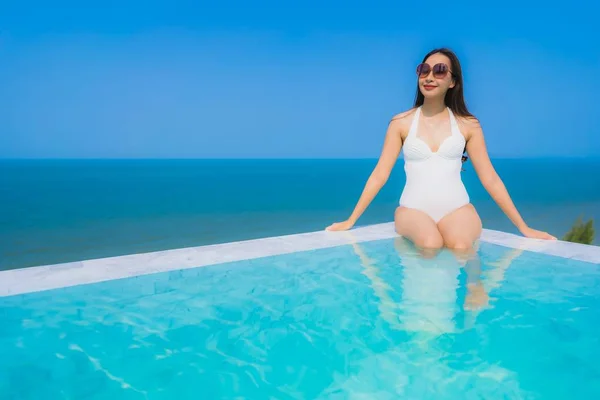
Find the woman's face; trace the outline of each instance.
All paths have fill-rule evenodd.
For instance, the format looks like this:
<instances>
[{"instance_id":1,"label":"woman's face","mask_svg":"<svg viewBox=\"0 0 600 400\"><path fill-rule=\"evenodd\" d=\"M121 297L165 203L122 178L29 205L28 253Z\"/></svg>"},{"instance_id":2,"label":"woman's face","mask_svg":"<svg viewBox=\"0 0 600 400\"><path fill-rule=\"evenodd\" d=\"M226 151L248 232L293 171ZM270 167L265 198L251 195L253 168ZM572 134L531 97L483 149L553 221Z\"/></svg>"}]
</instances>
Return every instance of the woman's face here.
<instances>
[{"instance_id":1,"label":"woman's face","mask_svg":"<svg viewBox=\"0 0 600 400\"><path fill-rule=\"evenodd\" d=\"M439 53L435 53L428 57L418 70L420 72L418 80L419 88L424 97L429 98L441 96L445 96L447 90L454 87L455 82L451 73L451 62L449 58L443 54Z\"/></svg>"}]
</instances>

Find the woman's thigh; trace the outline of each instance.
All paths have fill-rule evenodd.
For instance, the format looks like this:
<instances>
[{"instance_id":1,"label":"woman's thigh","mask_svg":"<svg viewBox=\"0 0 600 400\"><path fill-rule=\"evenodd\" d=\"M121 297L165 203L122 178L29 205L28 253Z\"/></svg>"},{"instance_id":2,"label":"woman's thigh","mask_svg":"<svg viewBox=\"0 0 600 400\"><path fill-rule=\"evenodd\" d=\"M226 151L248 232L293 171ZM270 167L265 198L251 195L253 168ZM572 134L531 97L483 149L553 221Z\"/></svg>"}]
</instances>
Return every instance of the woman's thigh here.
<instances>
[{"instance_id":1,"label":"woman's thigh","mask_svg":"<svg viewBox=\"0 0 600 400\"><path fill-rule=\"evenodd\" d=\"M418 210L400 206L396 209L395 216L395 228L397 233L409 240L417 247L423 249L437 250L443 247L444 243L443 238L438 228L433 219L423 212Z\"/></svg>"},{"instance_id":2,"label":"woman's thigh","mask_svg":"<svg viewBox=\"0 0 600 400\"><path fill-rule=\"evenodd\" d=\"M482 222L477 212L472 204L468 204L452 212L440 220L437 226L442 237L445 246L451 249L462 250L468 251L472 249L475 242L480 236L482 231Z\"/></svg>"}]
</instances>

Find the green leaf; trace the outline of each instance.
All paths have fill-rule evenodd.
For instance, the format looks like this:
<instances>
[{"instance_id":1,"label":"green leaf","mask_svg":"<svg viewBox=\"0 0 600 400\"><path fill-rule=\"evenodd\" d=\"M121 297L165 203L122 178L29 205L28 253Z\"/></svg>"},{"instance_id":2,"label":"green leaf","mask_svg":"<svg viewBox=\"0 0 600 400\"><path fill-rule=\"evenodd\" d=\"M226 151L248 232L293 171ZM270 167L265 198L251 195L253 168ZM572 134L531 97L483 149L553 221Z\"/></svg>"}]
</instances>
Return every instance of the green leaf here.
<instances>
[{"instance_id":1,"label":"green leaf","mask_svg":"<svg viewBox=\"0 0 600 400\"><path fill-rule=\"evenodd\" d=\"M564 235L563 240L566 241L585 244L592 244L594 240L595 234L593 219L591 219L584 223L583 222L581 217L578 217L571 229Z\"/></svg>"}]
</instances>

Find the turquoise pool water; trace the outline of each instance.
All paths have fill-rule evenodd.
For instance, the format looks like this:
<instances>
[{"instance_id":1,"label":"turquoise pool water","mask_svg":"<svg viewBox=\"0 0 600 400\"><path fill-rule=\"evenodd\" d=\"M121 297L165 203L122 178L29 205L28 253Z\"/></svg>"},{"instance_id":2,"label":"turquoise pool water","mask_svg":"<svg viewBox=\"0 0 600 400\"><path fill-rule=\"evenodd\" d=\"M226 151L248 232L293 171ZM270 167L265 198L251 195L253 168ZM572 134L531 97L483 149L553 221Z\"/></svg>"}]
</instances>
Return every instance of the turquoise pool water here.
<instances>
[{"instance_id":1,"label":"turquoise pool water","mask_svg":"<svg viewBox=\"0 0 600 400\"><path fill-rule=\"evenodd\" d=\"M482 243L477 254L465 263L446 250L433 258L422 258L403 239L389 239L171 272L0 298L0 398L5 399L450 399L591 399L600 397L600 334L596 324L600 319L600 265L570 260Z\"/></svg>"}]
</instances>

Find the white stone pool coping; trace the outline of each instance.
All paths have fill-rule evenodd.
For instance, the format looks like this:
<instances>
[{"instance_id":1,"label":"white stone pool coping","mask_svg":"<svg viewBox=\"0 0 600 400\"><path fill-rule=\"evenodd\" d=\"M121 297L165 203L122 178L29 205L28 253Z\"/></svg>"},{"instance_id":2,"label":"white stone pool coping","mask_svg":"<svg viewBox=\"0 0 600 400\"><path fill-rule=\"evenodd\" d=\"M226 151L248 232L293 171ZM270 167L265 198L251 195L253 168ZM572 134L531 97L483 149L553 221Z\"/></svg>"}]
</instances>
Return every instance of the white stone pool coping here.
<instances>
[{"instance_id":1,"label":"white stone pool coping","mask_svg":"<svg viewBox=\"0 0 600 400\"><path fill-rule=\"evenodd\" d=\"M8 296L137 276L142 275L211 265L290 253L338 246L348 244L396 237L393 222L357 227L349 231L335 232L320 231L234 242L112 257L25 268L5 271L0 271L0 297ZM559 241L546 241L529 239L500 231L484 230L481 237L481 241L509 247L592 263L600 265L600 247Z\"/></svg>"}]
</instances>

